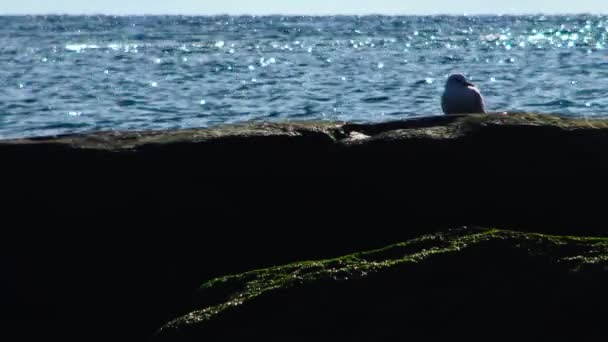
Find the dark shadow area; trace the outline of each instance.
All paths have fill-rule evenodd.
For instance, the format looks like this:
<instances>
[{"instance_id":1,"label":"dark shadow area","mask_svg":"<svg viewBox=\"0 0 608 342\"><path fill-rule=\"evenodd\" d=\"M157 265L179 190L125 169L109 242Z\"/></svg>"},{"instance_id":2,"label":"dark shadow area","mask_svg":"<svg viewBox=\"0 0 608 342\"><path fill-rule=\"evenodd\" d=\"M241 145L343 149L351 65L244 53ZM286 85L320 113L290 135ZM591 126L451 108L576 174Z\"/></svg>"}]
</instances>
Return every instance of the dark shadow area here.
<instances>
[{"instance_id":1,"label":"dark shadow area","mask_svg":"<svg viewBox=\"0 0 608 342\"><path fill-rule=\"evenodd\" d=\"M3 216L0 317L20 334L72 339L101 340L116 339L145 340L163 323L187 310L196 287L211 277L300 260L325 258L378 247L442 229L468 225L526 230L555 234L606 235L603 194L608 191L604 176L608 171L608 129L567 130L550 126L487 125L450 139L426 137L375 136L361 144L349 144L334 140L359 127L355 125L334 136L312 133L289 136L232 136L214 140L144 145L132 150L106 150L49 143L0 145L1 177L4 181L0 203ZM426 129L433 124L417 122L414 126L398 125L397 129ZM374 129L371 125L359 131L377 135L393 125ZM469 286L453 284L455 292ZM450 279L437 279L439 286ZM435 124L446 125L445 118Z\"/></svg>"}]
</instances>

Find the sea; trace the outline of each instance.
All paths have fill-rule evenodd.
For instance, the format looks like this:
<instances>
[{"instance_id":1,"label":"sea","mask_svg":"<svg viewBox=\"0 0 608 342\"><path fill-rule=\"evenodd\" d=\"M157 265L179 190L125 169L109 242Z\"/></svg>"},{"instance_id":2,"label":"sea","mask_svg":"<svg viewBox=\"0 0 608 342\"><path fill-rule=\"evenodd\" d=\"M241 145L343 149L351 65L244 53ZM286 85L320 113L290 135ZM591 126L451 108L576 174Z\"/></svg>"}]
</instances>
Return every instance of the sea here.
<instances>
[{"instance_id":1,"label":"sea","mask_svg":"<svg viewBox=\"0 0 608 342\"><path fill-rule=\"evenodd\" d=\"M207 127L246 122L277 122L310 120L368 122L380 122L424 116L441 115L440 99L447 75L460 71L481 90L488 111L552 113L591 119L608 117L608 16L587 14L563 16L534 15L522 16L159 16L0 16L0 139L6 139L113 130L157 130Z\"/></svg>"}]
</instances>

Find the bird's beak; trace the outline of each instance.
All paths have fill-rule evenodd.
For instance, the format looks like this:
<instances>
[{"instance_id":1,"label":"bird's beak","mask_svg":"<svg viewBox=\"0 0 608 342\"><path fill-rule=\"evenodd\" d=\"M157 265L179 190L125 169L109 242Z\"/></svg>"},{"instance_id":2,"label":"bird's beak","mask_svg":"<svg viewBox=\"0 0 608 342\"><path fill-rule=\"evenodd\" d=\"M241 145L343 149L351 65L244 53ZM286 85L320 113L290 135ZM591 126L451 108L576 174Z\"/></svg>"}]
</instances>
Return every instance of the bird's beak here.
<instances>
[{"instance_id":1,"label":"bird's beak","mask_svg":"<svg viewBox=\"0 0 608 342\"><path fill-rule=\"evenodd\" d=\"M465 82L465 85L468 86L475 87L475 85L469 82Z\"/></svg>"}]
</instances>

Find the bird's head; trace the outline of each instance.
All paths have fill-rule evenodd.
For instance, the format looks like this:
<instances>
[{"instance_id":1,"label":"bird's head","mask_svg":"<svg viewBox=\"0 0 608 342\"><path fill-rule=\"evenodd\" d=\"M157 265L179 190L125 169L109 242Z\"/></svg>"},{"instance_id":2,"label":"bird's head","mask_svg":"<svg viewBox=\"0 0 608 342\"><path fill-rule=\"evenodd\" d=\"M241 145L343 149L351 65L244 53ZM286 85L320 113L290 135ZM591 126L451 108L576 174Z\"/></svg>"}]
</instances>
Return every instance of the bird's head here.
<instances>
[{"instance_id":1,"label":"bird's head","mask_svg":"<svg viewBox=\"0 0 608 342\"><path fill-rule=\"evenodd\" d=\"M464 75L460 74L451 74L448 78L446 85L449 86L466 86L464 87L473 86L475 85L467 81Z\"/></svg>"}]
</instances>

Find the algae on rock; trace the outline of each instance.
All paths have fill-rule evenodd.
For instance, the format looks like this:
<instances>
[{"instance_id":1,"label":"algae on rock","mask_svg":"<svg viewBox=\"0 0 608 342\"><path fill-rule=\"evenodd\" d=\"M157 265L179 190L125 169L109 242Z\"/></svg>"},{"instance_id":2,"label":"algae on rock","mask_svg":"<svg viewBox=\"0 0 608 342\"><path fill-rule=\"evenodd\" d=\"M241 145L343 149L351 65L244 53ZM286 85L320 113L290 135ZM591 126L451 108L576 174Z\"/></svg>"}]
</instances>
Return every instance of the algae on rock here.
<instances>
[{"instance_id":1,"label":"algae on rock","mask_svg":"<svg viewBox=\"0 0 608 342\"><path fill-rule=\"evenodd\" d=\"M546 323L579 319L590 312L579 308L585 304L570 299L591 297L598 303L587 303L591 309L608 303L608 295L596 290L608 284L608 239L547 235L492 229L464 229L428 235L373 251L357 253L334 259L302 262L213 279L200 287L199 308L168 323L159 330L157 338L180 339L257 337L271 338L288 336L294 338L305 336L317 339L354 334L369 338L406 336L398 322L407 326L410 334L421 333L420 327L430 327L428 320L432 318L439 325L463 323L463 314L492 326L491 316L503 318L514 313L519 324ZM566 299L563 305L577 310L561 311L544 307L559 298ZM477 310L491 310L493 302L504 307L483 313ZM529 316L530 309L549 316ZM419 300L418 296L436 296L427 302ZM519 307L512 303L520 303L522 312L512 312ZM446 293L435 293L442 288Z\"/></svg>"}]
</instances>

